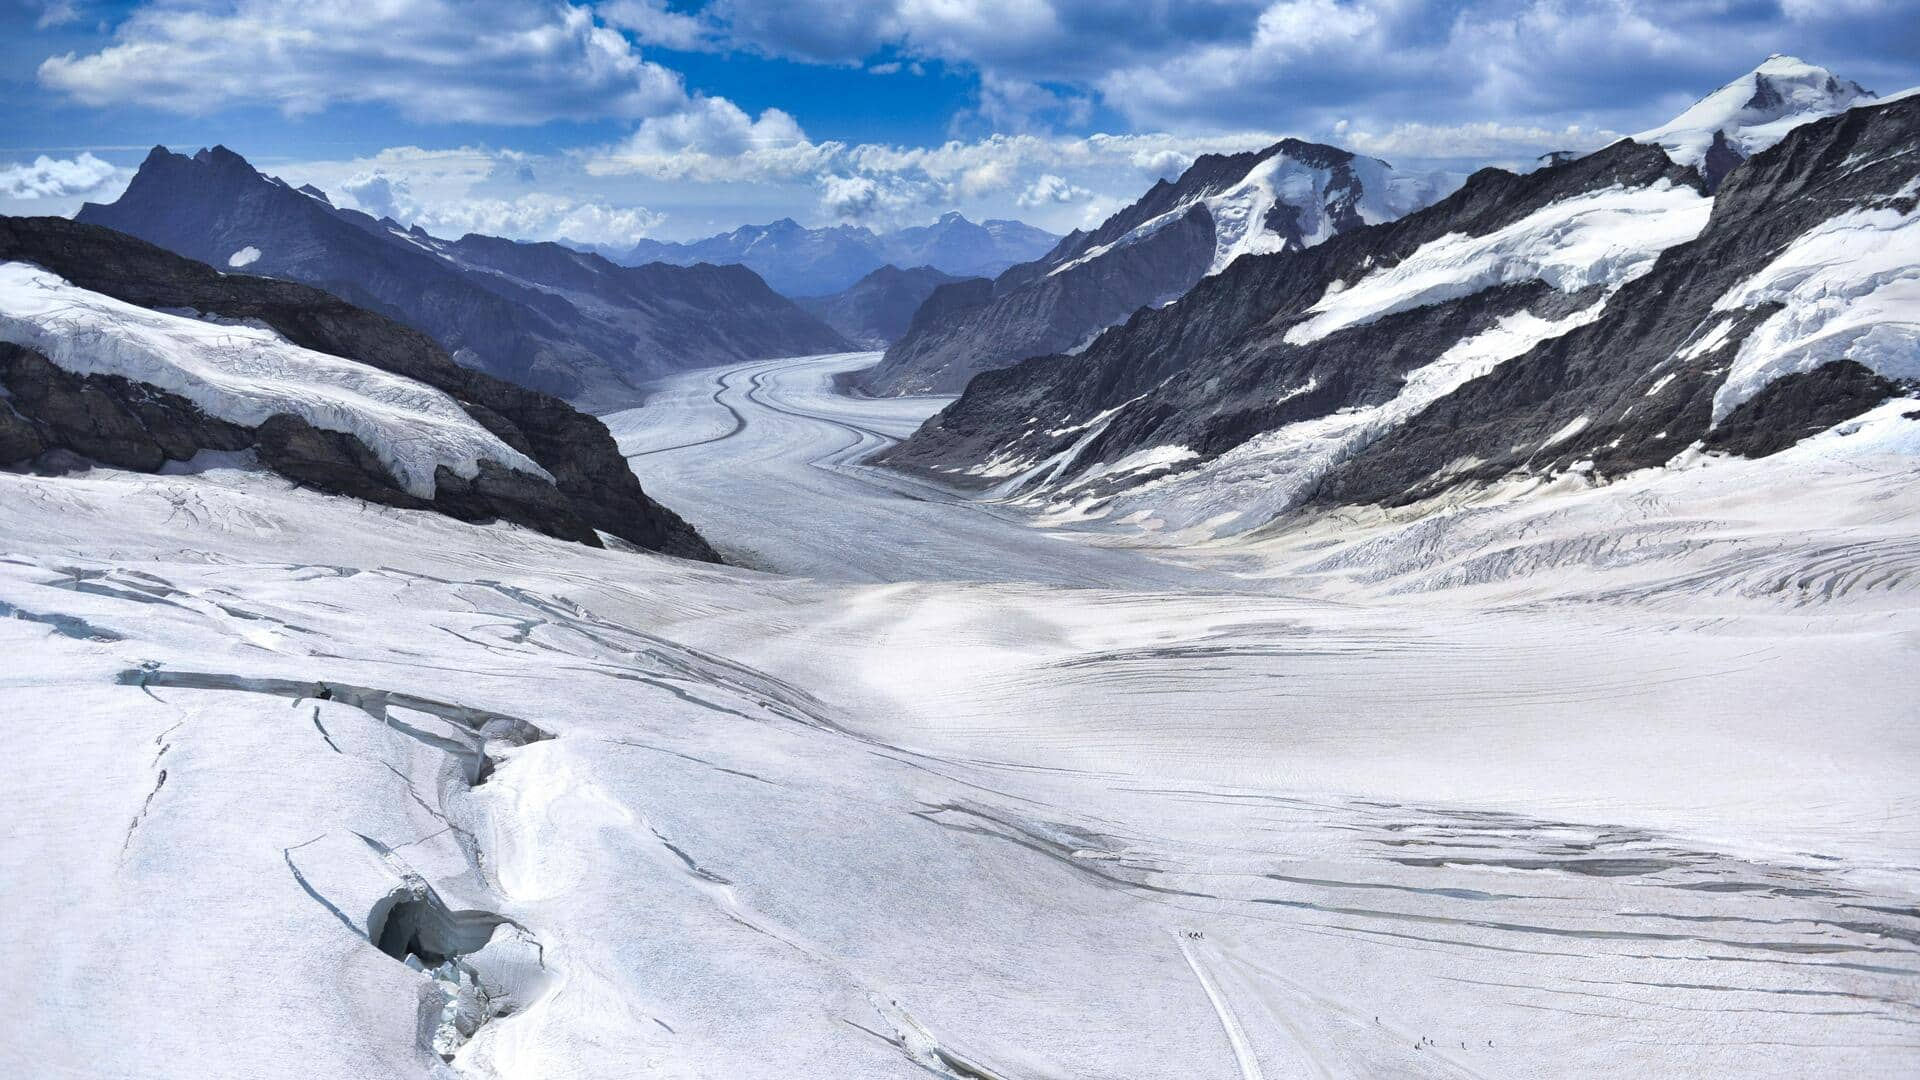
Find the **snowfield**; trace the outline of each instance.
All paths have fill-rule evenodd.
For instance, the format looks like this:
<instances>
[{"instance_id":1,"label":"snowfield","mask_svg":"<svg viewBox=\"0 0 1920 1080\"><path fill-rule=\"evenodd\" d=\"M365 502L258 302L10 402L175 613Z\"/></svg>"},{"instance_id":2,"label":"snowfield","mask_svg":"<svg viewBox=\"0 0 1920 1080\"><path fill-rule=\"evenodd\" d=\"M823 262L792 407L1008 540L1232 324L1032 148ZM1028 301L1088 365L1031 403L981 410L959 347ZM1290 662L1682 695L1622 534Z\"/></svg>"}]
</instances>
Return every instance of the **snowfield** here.
<instances>
[{"instance_id":1,"label":"snowfield","mask_svg":"<svg viewBox=\"0 0 1920 1080\"><path fill-rule=\"evenodd\" d=\"M425 500L434 497L436 468L444 466L465 479L478 475L481 459L550 480L548 472L474 421L451 397L429 386L357 362L295 346L270 329L154 311L73 286L55 274L24 262L0 263L0 339L39 350L59 367L78 374L116 375L187 397L213 417L254 428L276 413L292 414L319 428L354 435L367 445L408 493Z\"/></svg>"},{"instance_id":2,"label":"snowfield","mask_svg":"<svg viewBox=\"0 0 1920 1080\"><path fill-rule=\"evenodd\" d=\"M1310 344L1340 330L1376 321L1392 314L1471 295L1499 285L1541 280L1568 294L1598 284L1614 290L1649 271L1662 251L1695 238L1708 224L1713 200L1688 187L1663 181L1647 188L1615 187L1551 203L1520 220L1484 236L1451 234L1427 243L1393 267L1371 271L1358 282L1327 294L1312 310L1313 316L1288 330L1285 340L1294 345Z\"/></svg>"},{"instance_id":3,"label":"snowfield","mask_svg":"<svg viewBox=\"0 0 1920 1080\"><path fill-rule=\"evenodd\" d=\"M1762 462L1707 459L1605 488L1499 492L1419 519L1359 511L1230 545L1159 549L1097 531L1050 533L1008 508L962 501L859 464L941 402L835 396L832 373L873 363L872 354L756 364L677 378L643 409L609 418L649 489L733 553L792 578L577 546L531 533L321 497L211 455L177 474L0 475L0 702L14 735L0 770L12 807L0 857L0 990L11 1007L0 1072L11 1076L644 1077L1356 1077L1902 1076L1920 1053L1920 731L1911 722L1920 581L1920 425L1886 407Z\"/></svg>"},{"instance_id":4,"label":"snowfield","mask_svg":"<svg viewBox=\"0 0 1920 1080\"><path fill-rule=\"evenodd\" d=\"M1738 311L1766 304L1781 305L1741 345L1726 380L1714 398L1714 416L1717 422L1773 380L1842 358L1854 360L1891 379L1920 379L1920 209L1890 205L1840 214L1795 239L1772 262L1716 302L1716 310ZM1910 184L1904 198L1920 195Z\"/></svg>"}]
</instances>

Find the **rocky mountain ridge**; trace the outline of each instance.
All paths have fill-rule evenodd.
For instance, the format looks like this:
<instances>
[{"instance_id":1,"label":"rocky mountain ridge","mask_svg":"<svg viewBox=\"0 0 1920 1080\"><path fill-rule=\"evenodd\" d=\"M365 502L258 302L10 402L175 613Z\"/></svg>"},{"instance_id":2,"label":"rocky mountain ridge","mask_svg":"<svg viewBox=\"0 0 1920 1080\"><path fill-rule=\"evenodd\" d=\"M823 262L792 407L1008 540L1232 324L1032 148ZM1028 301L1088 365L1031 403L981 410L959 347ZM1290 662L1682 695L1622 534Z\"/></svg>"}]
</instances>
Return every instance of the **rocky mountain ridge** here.
<instances>
[{"instance_id":1,"label":"rocky mountain ridge","mask_svg":"<svg viewBox=\"0 0 1920 1080\"><path fill-rule=\"evenodd\" d=\"M112 228L216 267L307 283L421 330L469 366L600 412L636 403L640 384L673 371L736 360L846 349L841 337L773 291L744 266L626 267L552 243L527 244L472 234L451 242L352 210L336 208L319 191L297 189L260 173L234 152L217 146L188 157L155 147L116 203L84 205L75 220Z\"/></svg>"},{"instance_id":2,"label":"rocky mountain ridge","mask_svg":"<svg viewBox=\"0 0 1920 1080\"><path fill-rule=\"evenodd\" d=\"M1304 504L1404 504L1511 477L1577 474L1598 480L1666 463L1690 447L1763 455L1875 406L1920 377L1920 332L1905 297L1920 269L1920 99L1909 98L1804 123L1727 173L1715 196L1696 167L1671 161L1665 149L1629 141L1522 176L1484 169L1446 200L1391 223L1353 230L1312 249L1242 259L1165 309L1141 312L1078 354L1054 354L977 376L960 398L884 459L1074 515L1214 533L1246 531Z\"/></svg>"},{"instance_id":3,"label":"rocky mountain ridge","mask_svg":"<svg viewBox=\"0 0 1920 1080\"><path fill-rule=\"evenodd\" d=\"M959 278L927 265L904 269L889 264L870 273L841 292L828 296L799 298L796 302L855 344L867 348L883 348L909 330L923 303L935 290L961 282L988 282L986 278Z\"/></svg>"},{"instance_id":4,"label":"rocky mountain ridge","mask_svg":"<svg viewBox=\"0 0 1920 1080\"><path fill-rule=\"evenodd\" d=\"M1390 220L1429 202L1452 185L1448 176L1397 172L1388 163L1329 146L1287 139L1254 153L1201 156L1176 181L1162 181L1093 231L1072 233L1042 258L1010 268L995 279L991 294L972 294L974 302L962 304L958 293L942 298L939 316L916 320L915 329L889 348L884 361L860 380L864 389L879 394L958 392L975 373L1012 364L1026 357L1083 348L1095 335L1144 307L1164 306L1243 255L1307 248L1360 225Z\"/></svg>"}]
</instances>

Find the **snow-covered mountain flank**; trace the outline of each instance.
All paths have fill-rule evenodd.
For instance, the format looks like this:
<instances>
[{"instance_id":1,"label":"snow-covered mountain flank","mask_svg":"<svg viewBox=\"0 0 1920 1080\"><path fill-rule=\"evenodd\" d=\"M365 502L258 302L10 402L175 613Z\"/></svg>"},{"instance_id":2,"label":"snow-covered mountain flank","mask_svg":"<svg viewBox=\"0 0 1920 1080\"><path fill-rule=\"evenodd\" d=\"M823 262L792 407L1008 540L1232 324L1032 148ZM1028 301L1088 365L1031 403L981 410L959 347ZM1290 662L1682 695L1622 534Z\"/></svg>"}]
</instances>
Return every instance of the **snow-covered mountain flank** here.
<instances>
[{"instance_id":1,"label":"snow-covered mountain flank","mask_svg":"<svg viewBox=\"0 0 1920 1080\"><path fill-rule=\"evenodd\" d=\"M1903 394L1920 373L1915 204L1920 188L1920 99L1855 107L1796 127L1727 175L1714 195L1696 167L1634 140L1521 176L1485 169L1449 198L1390 224L1354 230L1311 249L1241 260L1165 309L1141 313L1079 353L1041 357L975 378L963 396L883 459L1041 507L1209 535L1247 531L1303 504L1407 504L1516 477L1549 478L1571 472L1598 481L1670 462L1690 448L1763 455Z\"/></svg>"},{"instance_id":2,"label":"snow-covered mountain flank","mask_svg":"<svg viewBox=\"0 0 1920 1080\"><path fill-rule=\"evenodd\" d=\"M254 169L238 155L218 145L189 157L155 148L116 203L84 205L75 219L128 233L213 266L308 283L421 330L466 365L598 411L633 404L643 383L668 372L727 361L843 349L849 344L740 266L624 266L552 243L530 244L472 234L450 241L330 204L322 192L291 187Z\"/></svg>"},{"instance_id":3,"label":"snow-covered mountain flank","mask_svg":"<svg viewBox=\"0 0 1920 1080\"><path fill-rule=\"evenodd\" d=\"M1245 255L1306 249L1349 229L1390 220L1429 203L1457 183L1445 174L1408 173L1334 147L1288 139L1254 153L1202 156L1175 181L1160 181L1148 193L1092 231L1071 233L1042 258L1013 267L995 279L991 290L950 291L860 382L867 391L884 394L958 392L975 373L1009 365L1028 356L1073 349L1142 307L1164 305Z\"/></svg>"},{"instance_id":4,"label":"snow-covered mountain flank","mask_svg":"<svg viewBox=\"0 0 1920 1080\"><path fill-rule=\"evenodd\" d=\"M639 546L709 560L713 552L690 526L646 496L601 424L553 398L456 365L428 337L307 286L216 271L112 230L50 218L0 220L0 465L73 461L151 472L189 464L205 453L240 453L296 483L386 506L435 510L465 520L501 519L597 547L603 534Z\"/></svg>"}]
</instances>

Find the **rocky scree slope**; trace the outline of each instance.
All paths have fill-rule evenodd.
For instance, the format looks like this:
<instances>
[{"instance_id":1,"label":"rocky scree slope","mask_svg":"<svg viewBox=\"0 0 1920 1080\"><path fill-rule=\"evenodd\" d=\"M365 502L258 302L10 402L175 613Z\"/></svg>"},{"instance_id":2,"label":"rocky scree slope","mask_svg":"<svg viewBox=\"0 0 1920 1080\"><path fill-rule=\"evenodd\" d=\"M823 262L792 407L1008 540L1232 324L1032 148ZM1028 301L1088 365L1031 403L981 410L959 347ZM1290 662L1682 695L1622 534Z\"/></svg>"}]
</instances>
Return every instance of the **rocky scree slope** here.
<instances>
[{"instance_id":1,"label":"rocky scree slope","mask_svg":"<svg viewBox=\"0 0 1920 1080\"><path fill-rule=\"evenodd\" d=\"M65 280L56 285L154 312L153 321L217 320L254 339L277 333L290 349L346 359L351 391L374 379L349 370L359 364L444 393L479 430L474 437L503 444L468 477L443 465L420 477L397 476L390 458L353 431L326 427L291 409L252 423L234 422L181 393L116 374L65 369L35 344L61 337L83 359L112 353L145 328L89 325L77 333L57 314L34 325L0 318L0 465L51 461L61 450L104 465L149 472L204 451L251 451L264 466L303 485L390 506L434 510L462 520L507 520L559 537L599 547L602 533L658 552L714 562L718 557L692 527L646 495L602 423L558 399L455 364L428 336L310 286L221 272L119 232L55 218L0 218L0 267L37 268ZM318 405L307 411L325 420L329 411ZM504 467L500 459L519 460L521 467ZM277 388L297 397L301 387Z\"/></svg>"},{"instance_id":2,"label":"rocky scree slope","mask_svg":"<svg viewBox=\"0 0 1920 1080\"><path fill-rule=\"evenodd\" d=\"M627 267L556 244L516 242L472 234L452 242L353 210L333 207L323 193L265 176L224 146L187 157L155 147L116 203L83 205L75 220L115 229L216 267L303 282L423 331L464 364L600 412L639 402L639 384L675 371L735 361L845 350L845 339L768 288L752 271L740 266Z\"/></svg>"},{"instance_id":3,"label":"rocky scree slope","mask_svg":"<svg viewBox=\"0 0 1920 1080\"><path fill-rule=\"evenodd\" d=\"M917 318L911 331L889 348L883 362L860 379L863 388L876 394L957 393L977 372L1007 366L1029 356L1073 350L1141 308L1166 304L1243 255L1308 248L1352 228L1388 220L1430 202L1452 183L1444 175L1401 173L1384 162L1333 147L1287 139L1258 152L1201 156L1175 182L1163 181L1093 231L1071 233L1043 258L1010 268L996 279L990 292L975 288L938 297L939 317Z\"/></svg>"},{"instance_id":4,"label":"rocky scree slope","mask_svg":"<svg viewBox=\"0 0 1920 1080\"><path fill-rule=\"evenodd\" d=\"M1764 455L1870 408L1920 378L1920 228L1920 99L1908 98L1807 123L1729 173L1713 199L1697 171L1633 141L1523 176L1484 169L1449 199L1392 223L1353 231L1312 249L1241 260L1166 309L1141 313L1079 355L1051 355L976 377L965 394L883 458L887 463L1101 516L1146 511L1171 525L1240 532L1300 504L1404 504L1518 473L1549 475L1575 469L1599 479L1665 463L1688 446Z\"/></svg>"}]
</instances>

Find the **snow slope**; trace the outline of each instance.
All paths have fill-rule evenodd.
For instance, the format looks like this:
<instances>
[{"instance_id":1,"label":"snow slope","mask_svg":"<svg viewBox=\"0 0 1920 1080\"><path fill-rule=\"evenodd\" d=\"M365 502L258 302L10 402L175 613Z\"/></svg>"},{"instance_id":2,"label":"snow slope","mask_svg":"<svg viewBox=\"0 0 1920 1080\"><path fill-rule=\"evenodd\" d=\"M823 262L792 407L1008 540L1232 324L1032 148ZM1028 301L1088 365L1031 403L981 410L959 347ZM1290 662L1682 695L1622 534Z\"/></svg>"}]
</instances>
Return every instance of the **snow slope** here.
<instances>
[{"instance_id":1,"label":"snow slope","mask_svg":"<svg viewBox=\"0 0 1920 1080\"><path fill-rule=\"evenodd\" d=\"M1716 310L1739 311L1770 303L1782 306L1744 340L1713 403L1716 422L1775 379L1845 357L1892 379L1920 379L1920 209L1910 205L1903 213L1896 198L1886 205L1842 213L1796 238L1770 263L1716 302ZM1920 192L1918 184L1901 193L1909 199Z\"/></svg>"},{"instance_id":2,"label":"snow slope","mask_svg":"<svg viewBox=\"0 0 1920 1080\"><path fill-rule=\"evenodd\" d=\"M1284 424L1193 467L1158 475L1188 458L1165 446L1108 465L1077 460L1117 410L1095 418L1086 437L1048 461L1007 461L999 469L1015 478L990 493L1057 523L1085 522L1091 514L1197 540L1256 528L1310 497L1328 474L1428 407L1510 359L1601 317L1615 291L1649 271L1663 250L1696 238L1708 223L1714 201L1692 188L1662 180L1647 188L1613 187L1553 202L1487 235L1447 234L1422 245L1394 265L1370 269L1351 284L1336 282L1302 320L1286 330L1284 341L1299 346L1406 311L1470 297L1503 285L1540 280L1567 294L1598 286L1603 293L1578 311L1553 319L1522 311L1501 319L1484 332L1436 348L1428 361L1410 370L1391 399ZM1094 491L1089 484L1128 472L1129 487ZM1306 393L1311 387L1293 387L1280 400Z\"/></svg>"},{"instance_id":3,"label":"snow slope","mask_svg":"<svg viewBox=\"0 0 1920 1080\"><path fill-rule=\"evenodd\" d=\"M1342 329L1371 322L1391 314L1470 295L1503 284L1542 279L1565 293L1600 284L1614 290L1648 271L1661 251L1697 237L1709 220L1713 200L1692 189L1664 181L1643 189L1611 188L1552 203L1516 222L1484 236L1450 234L1425 245L1394 266L1371 271L1354 284L1329 293L1312 309L1313 317L1289 329L1285 339L1296 346L1312 343Z\"/></svg>"},{"instance_id":4,"label":"snow slope","mask_svg":"<svg viewBox=\"0 0 1920 1080\"><path fill-rule=\"evenodd\" d=\"M1558 320L1547 320L1525 311L1508 316L1481 334L1461 340L1427 363L1408 373L1398 394L1382 404L1342 409L1327 415L1291 423L1259 436L1191 470L1130 488L1099 509L1101 519L1151 522L1153 529L1199 537L1231 535L1259 527L1308 498L1330 471L1461 386L1538 345L1598 319L1606 306L1602 300ZM1079 520L1085 511L1078 503L1083 485L1117 470L1096 465L1056 490L1036 490L1015 501L1041 510L1057 521Z\"/></svg>"},{"instance_id":5,"label":"snow slope","mask_svg":"<svg viewBox=\"0 0 1920 1080\"><path fill-rule=\"evenodd\" d=\"M73 286L55 274L27 263L0 263L0 339L36 349L60 367L79 374L116 375L182 395L215 417L251 428L280 413L296 415L318 428L354 435L368 446L407 492L425 500L433 497L436 469L443 465L461 477L476 477L482 460L551 480L546 471L481 426L445 393L420 383L349 360L295 346L271 330L154 311Z\"/></svg>"},{"instance_id":6,"label":"snow slope","mask_svg":"<svg viewBox=\"0 0 1920 1080\"><path fill-rule=\"evenodd\" d=\"M1722 135L1741 158L1749 157L1777 143L1794 128L1875 99L1875 94L1850 81L1841 80L1828 70L1793 57L1775 54L1753 71L1739 77L1703 99L1667 124L1632 136L1635 142L1660 144L1677 163L1703 168L1717 134Z\"/></svg>"}]
</instances>

